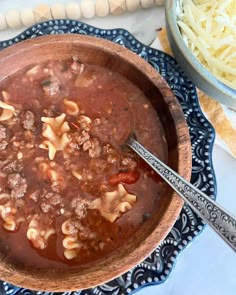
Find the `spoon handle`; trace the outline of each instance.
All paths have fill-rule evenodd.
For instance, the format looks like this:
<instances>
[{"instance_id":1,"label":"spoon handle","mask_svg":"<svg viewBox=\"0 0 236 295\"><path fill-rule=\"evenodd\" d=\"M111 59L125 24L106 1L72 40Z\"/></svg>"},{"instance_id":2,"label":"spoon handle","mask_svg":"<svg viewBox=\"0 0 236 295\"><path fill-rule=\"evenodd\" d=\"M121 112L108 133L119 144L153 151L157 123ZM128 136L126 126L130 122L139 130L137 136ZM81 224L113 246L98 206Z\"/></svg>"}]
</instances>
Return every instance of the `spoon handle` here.
<instances>
[{"instance_id":1,"label":"spoon handle","mask_svg":"<svg viewBox=\"0 0 236 295\"><path fill-rule=\"evenodd\" d=\"M196 213L218 233L235 252L236 250L236 218L234 217L209 197L183 178L160 160L143 147L139 142L132 138L129 138L126 143L131 148L151 166L182 198Z\"/></svg>"}]
</instances>

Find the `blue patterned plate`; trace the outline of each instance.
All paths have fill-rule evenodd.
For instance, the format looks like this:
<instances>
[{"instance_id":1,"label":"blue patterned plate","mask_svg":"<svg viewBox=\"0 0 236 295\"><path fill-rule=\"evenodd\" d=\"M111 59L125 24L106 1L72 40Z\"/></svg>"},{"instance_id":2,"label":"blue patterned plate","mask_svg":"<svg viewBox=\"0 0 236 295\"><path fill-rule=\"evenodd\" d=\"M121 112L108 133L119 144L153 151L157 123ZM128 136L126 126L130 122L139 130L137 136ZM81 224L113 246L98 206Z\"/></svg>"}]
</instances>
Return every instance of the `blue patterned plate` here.
<instances>
[{"instance_id":1,"label":"blue patterned plate","mask_svg":"<svg viewBox=\"0 0 236 295\"><path fill-rule=\"evenodd\" d=\"M199 106L198 100L195 87L184 74L174 59L168 55L158 50L153 49L139 42L128 32L122 29L105 30L96 28L78 21L66 20L53 20L33 26L13 39L0 42L0 49L2 49L26 39L49 34L61 34L68 33L90 35L110 40L123 46L131 50L140 56L152 65L164 78L168 83L180 102L188 124L191 137L192 149L192 157L193 165L191 182L198 188L214 199L216 195L216 183L212 161L212 150L215 134L213 128L203 115ZM198 236L204 227L204 223L189 207L185 205L182 210L179 217L171 231L166 238L152 254L144 261L123 275L105 284L87 290L62 293L66 295L124 295L129 294L142 287L152 284L159 284L165 282L173 268L177 257L182 250L187 247L196 236ZM32 291L13 286L5 282L0 282L0 295L19 295L23 294L52 295L51 293Z\"/></svg>"}]
</instances>

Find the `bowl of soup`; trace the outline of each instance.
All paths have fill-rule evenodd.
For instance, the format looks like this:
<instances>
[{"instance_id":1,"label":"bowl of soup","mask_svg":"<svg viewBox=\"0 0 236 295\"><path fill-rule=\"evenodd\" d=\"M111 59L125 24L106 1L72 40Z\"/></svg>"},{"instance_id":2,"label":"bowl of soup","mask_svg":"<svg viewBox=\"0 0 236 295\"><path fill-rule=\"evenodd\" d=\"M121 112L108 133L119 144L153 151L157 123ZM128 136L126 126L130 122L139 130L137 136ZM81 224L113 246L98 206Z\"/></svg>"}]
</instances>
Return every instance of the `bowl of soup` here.
<instances>
[{"instance_id":1,"label":"bowl of soup","mask_svg":"<svg viewBox=\"0 0 236 295\"><path fill-rule=\"evenodd\" d=\"M41 37L22 42L0 52L0 267L0 279L25 288L48 291L65 291L89 288L108 281L122 274L143 260L158 246L168 233L176 220L183 205L179 197L132 151L125 144L128 137L134 135L143 145L188 180L191 173L191 149L188 130L180 105L165 81L150 65L133 53L117 44L93 37L74 35L42 36Z\"/></svg>"}]
</instances>

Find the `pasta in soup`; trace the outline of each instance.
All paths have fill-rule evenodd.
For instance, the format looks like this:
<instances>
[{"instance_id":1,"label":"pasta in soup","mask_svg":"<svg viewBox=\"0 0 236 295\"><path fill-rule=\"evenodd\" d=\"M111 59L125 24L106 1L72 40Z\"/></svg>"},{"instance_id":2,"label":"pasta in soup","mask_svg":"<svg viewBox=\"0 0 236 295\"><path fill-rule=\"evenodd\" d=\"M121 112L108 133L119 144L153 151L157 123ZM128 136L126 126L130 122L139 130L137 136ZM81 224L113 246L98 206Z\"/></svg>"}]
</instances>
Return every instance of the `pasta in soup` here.
<instances>
[{"instance_id":1,"label":"pasta in soup","mask_svg":"<svg viewBox=\"0 0 236 295\"><path fill-rule=\"evenodd\" d=\"M129 148L122 144L130 133L134 131L138 139L162 159L167 160L165 136L154 107L140 90L119 74L98 66L82 64L76 56L66 61L51 61L41 65L34 65L4 80L0 85L0 246L2 251L16 260L29 264L35 264L40 267L60 267L77 266L97 259L121 246L139 229L146 220L156 213L158 198L163 189L163 185L150 169Z\"/></svg>"}]
</instances>

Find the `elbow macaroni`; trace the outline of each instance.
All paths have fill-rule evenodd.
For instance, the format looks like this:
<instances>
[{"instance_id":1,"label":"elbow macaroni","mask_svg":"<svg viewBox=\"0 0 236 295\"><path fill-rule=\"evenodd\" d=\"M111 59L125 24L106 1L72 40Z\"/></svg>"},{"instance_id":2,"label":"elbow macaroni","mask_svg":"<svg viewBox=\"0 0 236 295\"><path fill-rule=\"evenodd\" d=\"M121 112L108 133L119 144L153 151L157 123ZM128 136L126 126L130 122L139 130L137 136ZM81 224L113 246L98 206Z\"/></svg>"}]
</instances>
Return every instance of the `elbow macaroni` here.
<instances>
[{"instance_id":1,"label":"elbow macaroni","mask_svg":"<svg viewBox=\"0 0 236 295\"><path fill-rule=\"evenodd\" d=\"M77 116L79 113L79 108L77 103L73 101L66 99L64 99L64 104L66 109L66 113L70 114L68 115Z\"/></svg>"},{"instance_id":2,"label":"elbow macaroni","mask_svg":"<svg viewBox=\"0 0 236 295\"><path fill-rule=\"evenodd\" d=\"M27 233L26 233L28 240L30 240L33 246L38 249L44 249L47 247L47 243L50 236L54 234L55 234L55 229L51 227L46 227L41 224L40 223L40 219L39 215L34 215L31 220L28 226Z\"/></svg>"},{"instance_id":3,"label":"elbow macaroni","mask_svg":"<svg viewBox=\"0 0 236 295\"><path fill-rule=\"evenodd\" d=\"M15 110L16 109L12 106L8 104L1 101L0 102L0 107L2 110L2 112L0 116L0 121L4 121L9 119L13 117Z\"/></svg>"},{"instance_id":4,"label":"elbow macaroni","mask_svg":"<svg viewBox=\"0 0 236 295\"><path fill-rule=\"evenodd\" d=\"M71 219L64 221L61 227L61 230L62 232L65 236L62 242L64 249L65 247L64 254L65 258L69 260L76 258L81 247L82 246L78 239L77 232L73 233L71 232L70 227Z\"/></svg>"},{"instance_id":5,"label":"elbow macaroni","mask_svg":"<svg viewBox=\"0 0 236 295\"><path fill-rule=\"evenodd\" d=\"M73 259L77 257L77 251L75 250L65 250L64 253L65 258L69 260Z\"/></svg>"},{"instance_id":6,"label":"elbow macaroni","mask_svg":"<svg viewBox=\"0 0 236 295\"><path fill-rule=\"evenodd\" d=\"M2 218L3 222L3 226L6 230L11 231L15 231L18 227L20 223L25 221L25 219L22 215L22 217L18 217L16 216L17 210L15 206L13 205L12 205L11 201L8 201L8 202L3 205L0 205L0 217ZM4 193L2 194L0 194L0 199L2 200L4 199L9 200L10 198L10 196L8 194Z\"/></svg>"},{"instance_id":7,"label":"elbow macaroni","mask_svg":"<svg viewBox=\"0 0 236 295\"><path fill-rule=\"evenodd\" d=\"M63 240L63 247L66 249L70 250L74 249L78 248L76 249L80 248L80 243L78 241L77 237L70 236L66 236Z\"/></svg>"}]
</instances>

